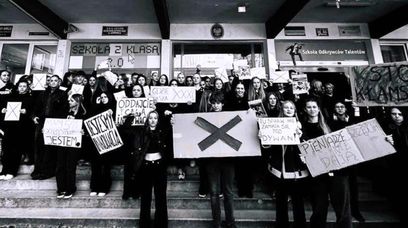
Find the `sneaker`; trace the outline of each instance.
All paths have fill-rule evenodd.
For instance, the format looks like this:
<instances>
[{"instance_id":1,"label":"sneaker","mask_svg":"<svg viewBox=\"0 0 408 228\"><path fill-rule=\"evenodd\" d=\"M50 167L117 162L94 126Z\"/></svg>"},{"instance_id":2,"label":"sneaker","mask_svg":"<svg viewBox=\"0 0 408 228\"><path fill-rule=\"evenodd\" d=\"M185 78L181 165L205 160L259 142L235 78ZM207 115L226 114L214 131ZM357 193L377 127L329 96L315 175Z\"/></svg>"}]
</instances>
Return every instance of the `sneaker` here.
<instances>
[{"instance_id":1,"label":"sneaker","mask_svg":"<svg viewBox=\"0 0 408 228\"><path fill-rule=\"evenodd\" d=\"M223 198L224 197L223 194L219 194L219 198Z\"/></svg>"},{"instance_id":2,"label":"sneaker","mask_svg":"<svg viewBox=\"0 0 408 228\"><path fill-rule=\"evenodd\" d=\"M71 193L72 194L66 193L65 194L63 198L65 199L69 199L72 198L73 194Z\"/></svg>"},{"instance_id":3,"label":"sneaker","mask_svg":"<svg viewBox=\"0 0 408 228\"><path fill-rule=\"evenodd\" d=\"M103 192L99 192L98 195L98 197L103 197L107 194Z\"/></svg>"},{"instance_id":4,"label":"sneaker","mask_svg":"<svg viewBox=\"0 0 408 228\"><path fill-rule=\"evenodd\" d=\"M183 171L179 171L178 178L180 180L184 180L185 178L185 173Z\"/></svg>"},{"instance_id":5,"label":"sneaker","mask_svg":"<svg viewBox=\"0 0 408 228\"><path fill-rule=\"evenodd\" d=\"M95 196L99 193L95 192L90 192L89 196L90 195L91 196Z\"/></svg>"},{"instance_id":6,"label":"sneaker","mask_svg":"<svg viewBox=\"0 0 408 228\"><path fill-rule=\"evenodd\" d=\"M58 192L57 195L57 199L61 199L64 198L65 194L65 192Z\"/></svg>"},{"instance_id":7,"label":"sneaker","mask_svg":"<svg viewBox=\"0 0 408 228\"><path fill-rule=\"evenodd\" d=\"M4 176L3 180L9 180L14 178L14 176L10 174L8 174Z\"/></svg>"},{"instance_id":8,"label":"sneaker","mask_svg":"<svg viewBox=\"0 0 408 228\"><path fill-rule=\"evenodd\" d=\"M198 196L201 198L205 198L206 196L206 194L200 194L199 192Z\"/></svg>"}]
</instances>

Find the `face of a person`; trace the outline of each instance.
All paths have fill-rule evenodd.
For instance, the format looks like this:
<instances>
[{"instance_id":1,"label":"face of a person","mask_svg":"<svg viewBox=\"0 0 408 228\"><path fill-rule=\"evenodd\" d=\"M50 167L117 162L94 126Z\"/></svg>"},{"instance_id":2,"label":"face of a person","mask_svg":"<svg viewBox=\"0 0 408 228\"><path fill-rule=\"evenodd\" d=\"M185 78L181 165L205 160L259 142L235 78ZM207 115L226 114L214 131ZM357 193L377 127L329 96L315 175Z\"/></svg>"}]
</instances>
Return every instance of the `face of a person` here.
<instances>
[{"instance_id":1,"label":"face of a person","mask_svg":"<svg viewBox=\"0 0 408 228\"><path fill-rule=\"evenodd\" d=\"M196 74L194 74L193 77L193 81L194 85L200 85L201 79L200 75Z\"/></svg>"},{"instance_id":2,"label":"face of a person","mask_svg":"<svg viewBox=\"0 0 408 228\"><path fill-rule=\"evenodd\" d=\"M234 78L235 77L231 76L227 78L229 78L229 83L231 83L232 85Z\"/></svg>"},{"instance_id":3,"label":"face of a person","mask_svg":"<svg viewBox=\"0 0 408 228\"><path fill-rule=\"evenodd\" d=\"M279 90L283 90L284 88L284 87L283 83L278 83L278 85L277 85Z\"/></svg>"},{"instance_id":4,"label":"face of a person","mask_svg":"<svg viewBox=\"0 0 408 228\"><path fill-rule=\"evenodd\" d=\"M163 85L165 84L167 80L166 81L166 77L162 76L161 78L160 76L159 83Z\"/></svg>"},{"instance_id":5,"label":"face of a person","mask_svg":"<svg viewBox=\"0 0 408 228\"><path fill-rule=\"evenodd\" d=\"M177 82L173 80L172 82L171 80L170 86L173 87L177 87L178 86Z\"/></svg>"},{"instance_id":6,"label":"face of a person","mask_svg":"<svg viewBox=\"0 0 408 228\"><path fill-rule=\"evenodd\" d=\"M326 87L325 85L325 90L327 94L332 94L334 90L334 87L331 85L327 85Z\"/></svg>"},{"instance_id":7,"label":"face of a person","mask_svg":"<svg viewBox=\"0 0 408 228\"><path fill-rule=\"evenodd\" d=\"M143 87L145 85L146 81L144 77L139 77L138 80L138 84L142 85Z\"/></svg>"},{"instance_id":8,"label":"face of a person","mask_svg":"<svg viewBox=\"0 0 408 228\"><path fill-rule=\"evenodd\" d=\"M152 80L157 82L159 79L159 77L157 73L153 73L152 76Z\"/></svg>"},{"instance_id":9,"label":"face of a person","mask_svg":"<svg viewBox=\"0 0 408 228\"><path fill-rule=\"evenodd\" d=\"M158 123L158 115L155 113L151 113L148 118L148 123L150 127L156 127Z\"/></svg>"},{"instance_id":10,"label":"face of a person","mask_svg":"<svg viewBox=\"0 0 408 228\"><path fill-rule=\"evenodd\" d=\"M210 86L211 84L211 80L209 77L208 80L207 78L205 82L207 86Z\"/></svg>"},{"instance_id":11,"label":"face of a person","mask_svg":"<svg viewBox=\"0 0 408 228\"><path fill-rule=\"evenodd\" d=\"M177 80L180 84L184 84L185 80L185 78L184 74L178 74L177 76Z\"/></svg>"},{"instance_id":12,"label":"face of a person","mask_svg":"<svg viewBox=\"0 0 408 228\"><path fill-rule=\"evenodd\" d=\"M243 84L239 84L237 85L235 90L238 97L243 97L245 92L245 88L244 88Z\"/></svg>"},{"instance_id":13,"label":"face of a person","mask_svg":"<svg viewBox=\"0 0 408 228\"><path fill-rule=\"evenodd\" d=\"M305 106L305 110L306 114L310 117L316 117L318 116L320 111L318 106L316 102L314 101L311 101L307 102Z\"/></svg>"},{"instance_id":14,"label":"face of a person","mask_svg":"<svg viewBox=\"0 0 408 228\"><path fill-rule=\"evenodd\" d=\"M58 87L59 83L59 78L55 77L51 77L49 81L49 86L50 88L54 88Z\"/></svg>"},{"instance_id":15,"label":"face of a person","mask_svg":"<svg viewBox=\"0 0 408 228\"><path fill-rule=\"evenodd\" d=\"M28 90L28 84L24 82L21 82L20 84L19 82L18 89L19 94L25 94Z\"/></svg>"},{"instance_id":16,"label":"face of a person","mask_svg":"<svg viewBox=\"0 0 408 228\"><path fill-rule=\"evenodd\" d=\"M132 90L132 94L134 98L137 98L142 96L142 87L139 86L139 85L135 85L137 86L134 86Z\"/></svg>"},{"instance_id":17,"label":"face of a person","mask_svg":"<svg viewBox=\"0 0 408 228\"><path fill-rule=\"evenodd\" d=\"M133 84L137 84L137 75L133 75L135 76L132 76L132 80Z\"/></svg>"},{"instance_id":18,"label":"face of a person","mask_svg":"<svg viewBox=\"0 0 408 228\"><path fill-rule=\"evenodd\" d=\"M212 105L212 108L214 112L218 112L222 111L223 105L224 104L220 102L216 102L210 105Z\"/></svg>"},{"instance_id":19,"label":"face of a person","mask_svg":"<svg viewBox=\"0 0 408 228\"><path fill-rule=\"evenodd\" d=\"M277 102L277 97L276 99L275 95L271 94L269 97L269 103L271 106L275 106Z\"/></svg>"},{"instance_id":20,"label":"face of a person","mask_svg":"<svg viewBox=\"0 0 408 228\"><path fill-rule=\"evenodd\" d=\"M89 84L91 87L95 86L96 82L96 78L92 77L90 77L89 80Z\"/></svg>"},{"instance_id":21,"label":"face of a person","mask_svg":"<svg viewBox=\"0 0 408 228\"><path fill-rule=\"evenodd\" d=\"M214 85L217 90L221 90L223 85L222 81L220 80L216 80Z\"/></svg>"},{"instance_id":22,"label":"face of a person","mask_svg":"<svg viewBox=\"0 0 408 228\"><path fill-rule=\"evenodd\" d=\"M293 117L295 113L295 108L293 104L289 102L288 102L284 104L282 108L283 108L283 115L286 117Z\"/></svg>"},{"instance_id":23,"label":"face of a person","mask_svg":"<svg viewBox=\"0 0 408 228\"><path fill-rule=\"evenodd\" d=\"M394 107L391 111L391 117L394 123L399 124L401 124L404 120L404 118L401 111L399 109L395 108Z\"/></svg>"},{"instance_id":24,"label":"face of a person","mask_svg":"<svg viewBox=\"0 0 408 228\"><path fill-rule=\"evenodd\" d=\"M0 77L1 81L4 81L2 82L7 83L9 81L10 77L10 76L9 72L5 71L1 73Z\"/></svg>"},{"instance_id":25,"label":"face of a person","mask_svg":"<svg viewBox=\"0 0 408 228\"><path fill-rule=\"evenodd\" d=\"M206 85L205 81L201 81L200 84L201 87L204 88L206 87Z\"/></svg>"},{"instance_id":26,"label":"face of a person","mask_svg":"<svg viewBox=\"0 0 408 228\"><path fill-rule=\"evenodd\" d=\"M261 81L257 78L256 77L253 81L253 85L254 89L258 90L259 88L260 90L261 85Z\"/></svg>"},{"instance_id":27,"label":"face of a person","mask_svg":"<svg viewBox=\"0 0 408 228\"><path fill-rule=\"evenodd\" d=\"M75 83L78 84L83 84L84 78L82 75L79 75L75 77Z\"/></svg>"},{"instance_id":28,"label":"face of a person","mask_svg":"<svg viewBox=\"0 0 408 228\"><path fill-rule=\"evenodd\" d=\"M186 78L186 85L191 86L193 85L193 79L191 77L187 77L189 78Z\"/></svg>"},{"instance_id":29,"label":"face of a person","mask_svg":"<svg viewBox=\"0 0 408 228\"><path fill-rule=\"evenodd\" d=\"M100 97L101 97L101 102L104 104L106 104L110 101L109 100L108 96L104 93L102 93Z\"/></svg>"},{"instance_id":30,"label":"face of a person","mask_svg":"<svg viewBox=\"0 0 408 228\"><path fill-rule=\"evenodd\" d=\"M78 101L77 103L73 98L69 98L68 101L70 109L71 108L76 107L78 105Z\"/></svg>"},{"instance_id":31,"label":"face of a person","mask_svg":"<svg viewBox=\"0 0 408 228\"><path fill-rule=\"evenodd\" d=\"M346 109L345 105L341 103L337 103L335 106L335 112L339 115L344 115L346 113Z\"/></svg>"}]
</instances>

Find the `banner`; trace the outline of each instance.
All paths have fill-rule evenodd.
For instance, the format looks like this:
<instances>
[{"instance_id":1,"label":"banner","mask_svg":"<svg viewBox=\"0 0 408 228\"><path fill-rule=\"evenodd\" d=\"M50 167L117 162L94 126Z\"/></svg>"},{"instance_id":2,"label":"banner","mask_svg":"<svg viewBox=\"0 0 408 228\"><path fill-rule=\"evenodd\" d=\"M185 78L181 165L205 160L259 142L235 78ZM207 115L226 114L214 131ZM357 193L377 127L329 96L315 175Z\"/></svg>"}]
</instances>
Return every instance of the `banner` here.
<instances>
[{"instance_id":1,"label":"banner","mask_svg":"<svg viewBox=\"0 0 408 228\"><path fill-rule=\"evenodd\" d=\"M145 122L147 117L148 113L152 111L153 109L154 104L153 99L149 98L122 98L117 102L116 109L116 116L115 121L116 123L120 123L128 116L133 116L134 118L134 122L133 120L132 126L140 125L144 125Z\"/></svg>"},{"instance_id":2,"label":"banner","mask_svg":"<svg viewBox=\"0 0 408 228\"><path fill-rule=\"evenodd\" d=\"M4 121L19 121L20 119L20 112L22 104L22 102L7 102L7 110L5 116Z\"/></svg>"},{"instance_id":3,"label":"banner","mask_svg":"<svg viewBox=\"0 0 408 228\"><path fill-rule=\"evenodd\" d=\"M123 142L116 127L115 123L112 117L112 109L104 112L90 118L84 121L84 123L90 135L95 146L100 154L103 154L110 151L118 148L122 146Z\"/></svg>"},{"instance_id":4,"label":"banner","mask_svg":"<svg viewBox=\"0 0 408 228\"><path fill-rule=\"evenodd\" d=\"M337 170L373 159L385 156L396 152L392 145L385 140L385 134L378 123L374 118L345 128L317 138L312 139L298 145L301 152L305 159L308 169L313 177L335 170Z\"/></svg>"},{"instance_id":5,"label":"banner","mask_svg":"<svg viewBox=\"0 0 408 228\"><path fill-rule=\"evenodd\" d=\"M295 75L292 75L292 82L293 94L303 94L308 93L309 89L310 89L310 85L308 81L307 76L306 74L299 74Z\"/></svg>"},{"instance_id":6,"label":"banner","mask_svg":"<svg viewBox=\"0 0 408 228\"><path fill-rule=\"evenodd\" d=\"M159 103L186 103L190 102L195 103L196 101L196 91L194 87L170 87L152 86L150 89L150 97L154 99Z\"/></svg>"},{"instance_id":7,"label":"banner","mask_svg":"<svg viewBox=\"0 0 408 228\"><path fill-rule=\"evenodd\" d=\"M81 134L83 120L75 119L64 119L50 118L46 118L43 129L44 144L47 145L66 147L81 148L82 144L82 132Z\"/></svg>"},{"instance_id":8,"label":"banner","mask_svg":"<svg viewBox=\"0 0 408 228\"><path fill-rule=\"evenodd\" d=\"M296 132L298 125L296 118L258 118L259 127L260 129L259 131L261 135L261 145L295 145L300 144L299 136Z\"/></svg>"},{"instance_id":9,"label":"banner","mask_svg":"<svg viewBox=\"0 0 408 228\"><path fill-rule=\"evenodd\" d=\"M351 68L351 80L353 100L355 101L358 106L408 106L408 62L402 62L400 63L384 64L365 66L357 66Z\"/></svg>"},{"instance_id":10,"label":"banner","mask_svg":"<svg viewBox=\"0 0 408 228\"><path fill-rule=\"evenodd\" d=\"M174 158L192 158L215 157L231 157L254 156L261 156L260 146L258 136L258 130L256 117L254 112L243 111L223 112L203 113L181 114L173 114L174 118L173 132Z\"/></svg>"}]
</instances>

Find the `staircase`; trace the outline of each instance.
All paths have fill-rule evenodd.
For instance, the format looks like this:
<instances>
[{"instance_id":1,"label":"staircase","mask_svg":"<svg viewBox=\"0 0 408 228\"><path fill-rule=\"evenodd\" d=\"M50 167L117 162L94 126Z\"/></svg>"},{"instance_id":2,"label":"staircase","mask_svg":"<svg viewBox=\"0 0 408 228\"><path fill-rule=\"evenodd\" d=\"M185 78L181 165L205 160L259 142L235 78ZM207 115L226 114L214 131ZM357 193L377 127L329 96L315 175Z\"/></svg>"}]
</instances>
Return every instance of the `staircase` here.
<instances>
[{"instance_id":1,"label":"staircase","mask_svg":"<svg viewBox=\"0 0 408 228\"><path fill-rule=\"evenodd\" d=\"M19 171L19 175L10 181L0 181L0 227L117 227L136 227L139 215L139 200L130 199L126 201L121 199L123 182L123 170L121 166L115 166L112 170L113 183L110 193L104 197L89 197L90 167L81 166L77 168L77 191L73 198L66 200L56 198L56 183L55 178L40 181L31 179L30 174L34 167L22 165ZM170 172L168 180L168 199L169 227L192 227L196 228L211 227L211 212L209 198L198 198L198 188L199 184L197 170L188 168L186 180L180 181ZM275 201L266 193L265 186L259 183L255 188L254 197L250 199L246 198L236 198L234 208L238 227L272 227L275 219ZM396 218L390 211L385 199L372 193L370 182L360 179L360 208L367 221L363 223L354 222L354 227L369 228L389 228L400 227ZM328 227L334 227L335 217L331 210L328 217ZM307 203L306 208L306 215L310 218L311 208Z\"/></svg>"}]
</instances>

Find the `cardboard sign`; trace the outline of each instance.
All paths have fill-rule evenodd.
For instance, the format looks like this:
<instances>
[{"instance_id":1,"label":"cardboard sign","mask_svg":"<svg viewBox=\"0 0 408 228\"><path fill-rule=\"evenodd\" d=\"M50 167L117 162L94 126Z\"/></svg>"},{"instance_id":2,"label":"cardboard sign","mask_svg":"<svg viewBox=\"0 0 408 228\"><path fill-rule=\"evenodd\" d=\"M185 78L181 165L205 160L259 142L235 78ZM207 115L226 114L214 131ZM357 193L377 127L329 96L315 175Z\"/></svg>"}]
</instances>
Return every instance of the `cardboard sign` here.
<instances>
[{"instance_id":1,"label":"cardboard sign","mask_svg":"<svg viewBox=\"0 0 408 228\"><path fill-rule=\"evenodd\" d=\"M307 141L298 145L299 148L306 161L307 166L312 176L315 176L327 173L333 170L337 170L363 162L395 153L395 150L390 143L385 140L385 134L375 119L371 119L361 123L353 125L332 133L313 139Z\"/></svg>"},{"instance_id":2,"label":"cardboard sign","mask_svg":"<svg viewBox=\"0 0 408 228\"><path fill-rule=\"evenodd\" d=\"M203 113L181 114L173 114L174 118L173 132L174 158L192 158L215 157L231 157L254 156L260 156L261 154L258 136L258 130L256 117L254 112L243 111L223 112Z\"/></svg>"},{"instance_id":3,"label":"cardboard sign","mask_svg":"<svg viewBox=\"0 0 408 228\"><path fill-rule=\"evenodd\" d=\"M289 71L272 71L271 70L270 75L271 73L270 78L273 83L288 83L290 77Z\"/></svg>"},{"instance_id":4,"label":"cardboard sign","mask_svg":"<svg viewBox=\"0 0 408 228\"><path fill-rule=\"evenodd\" d=\"M258 121L260 130L261 138L261 145L295 145L300 144L299 136L296 132L298 125L296 118L259 118Z\"/></svg>"},{"instance_id":5,"label":"cardboard sign","mask_svg":"<svg viewBox=\"0 0 408 228\"><path fill-rule=\"evenodd\" d=\"M143 86L143 90L146 97L150 97L150 87L148 86Z\"/></svg>"},{"instance_id":6,"label":"cardboard sign","mask_svg":"<svg viewBox=\"0 0 408 228\"><path fill-rule=\"evenodd\" d=\"M266 79L266 72L265 67L257 67L255 68L250 68L250 75L253 77L258 77L260 79Z\"/></svg>"},{"instance_id":7,"label":"cardboard sign","mask_svg":"<svg viewBox=\"0 0 408 228\"><path fill-rule=\"evenodd\" d=\"M122 91L114 93L115 100L118 101L122 99L123 98L127 98L126 94L124 90L122 90Z\"/></svg>"},{"instance_id":8,"label":"cardboard sign","mask_svg":"<svg viewBox=\"0 0 408 228\"><path fill-rule=\"evenodd\" d=\"M25 75L23 74L16 74L14 78L14 84L18 84L16 83Z\"/></svg>"},{"instance_id":9,"label":"cardboard sign","mask_svg":"<svg viewBox=\"0 0 408 228\"><path fill-rule=\"evenodd\" d=\"M234 72L239 75L239 79L241 80L248 79L252 79L250 68L246 59L242 60L238 60L234 61L233 66Z\"/></svg>"},{"instance_id":10,"label":"cardboard sign","mask_svg":"<svg viewBox=\"0 0 408 228\"><path fill-rule=\"evenodd\" d=\"M150 89L150 97L154 98L158 103L185 103L192 102L192 103L196 102L196 91L194 87L168 87L152 86Z\"/></svg>"},{"instance_id":11,"label":"cardboard sign","mask_svg":"<svg viewBox=\"0 0 408 228\"><path fill-rule=\"evenodd\" d=\"M353 100L355 101L358 106L408 106L408 62L400 63L384 64L365 66L357 66L351 68L351 80Z\"/></svg>"},{"instance_id":12,"label":"cardboard sign","mask_svg":"<svg viewBox=\"0 0 408 228\"><path fill-rule=\"evenodd\" d=\"M83 93L84 87L83 85L73 84L70 91L71 91L71 95L78 94L82 95Z\"/></svg>"},{"instance_id":13,"label":"cardboard sign","mask_svg":"<svg viewBox=\"0 0 408 228\"><path fill-rule=\"evenodd\" d=\"M47 74L33 74L33 80L31 89L36 91L45 90Z\"/></svg>"},{"instance_id":14,"label":"cardboard sign","mask_svg":"<svg viewBox=\"0 0 408 228\"><path fill-rule=\"evenodd\" d=\"M5 116L4 121L19 121L20 117L20 112L22 104L22 102L7 102L7 110Z\"/></svg>"},{"instance_id":15,"label":"cardboard sign","mask_svg":"<svg viewBox=\"0 0 408 228\"><path fill-rule=\"evenodd\" d=\"M216 68L214 71L215 78L220 78L223 82L224 83L228 82L229 81L227 72L226 68Z\"/></svg>"},{"instance_id":16,"label":"cardboard sign","mask_svg":"<svg viewBox=\"0 0 408 228\"><path fill-rule=\"evenodd\" d=\"M152 111L153 109L154 104L153 99L149 98L123 98L117 102L116 111L116 116L115 121L116 123L120 123L128 116L134 116L134 120L132 124L132 126L140 125L144 125L145 122L147 117L148 113Z\"/></svg>"},{"instance_id":17,"label":"cardboard sign","mask_svg":"<svg viewBox=\"0 0 408 228\"><path fill-rule=\"evenodd\" d=\"M101 76L104 76L109 83L113 86L114 86L118 79L118 76L110 71L107 71L103 73L102 72Z\"/></svg>"},{"instance_id":18,"label":"cardboard sign","mask_svg":"<svg viewBox=\"0 0 408 228\"><path fill-rule=\"evenodd\" d=\"M46 145L65 147L81 148L82 144L82 132L81 134L82 124L83 120L75 119L66 119L46 118L43 129L44 143Z\"/></svg>"},{"instance_id":19,"label":"cardboard sign","mask_svg":"<svg viewBox=\"0 0 408 228\"><path fill-rule=\"evenodd\" d=\"M257 118L258 117L267 117L267 113L263 105L263 103L261 99L256 99L258 100L249 101L248 103L250 108L254 110L255 110Z\"/></svg>"},{"instance_id":20,"label":"cardboard sign","mask_svg":"<svg viewBox=\"0 0 408 228\"><path fill-rule=\"evenodd\" d=\"M118 148L122 146L123 142L116 127L115 123L112 117L112 109L104 112L90 118L84 121L84 123L90 135L95 146L100 154L103 154L110 151Z\"/></svg>"},{"instance_id":21,"label":"cardboard sign","mask_svg":"<svg viewBox=\"0 0 408 228\"><path fill-rule=\"evenodd\" d=\"M310 89L310 85L307 79L307 75L305 74L298 74L296 75L292 75L292 80L293 80L292 84L293 90L293 94L303 94L308 93L309 89Z\"/></svg>"}]
</instances>

